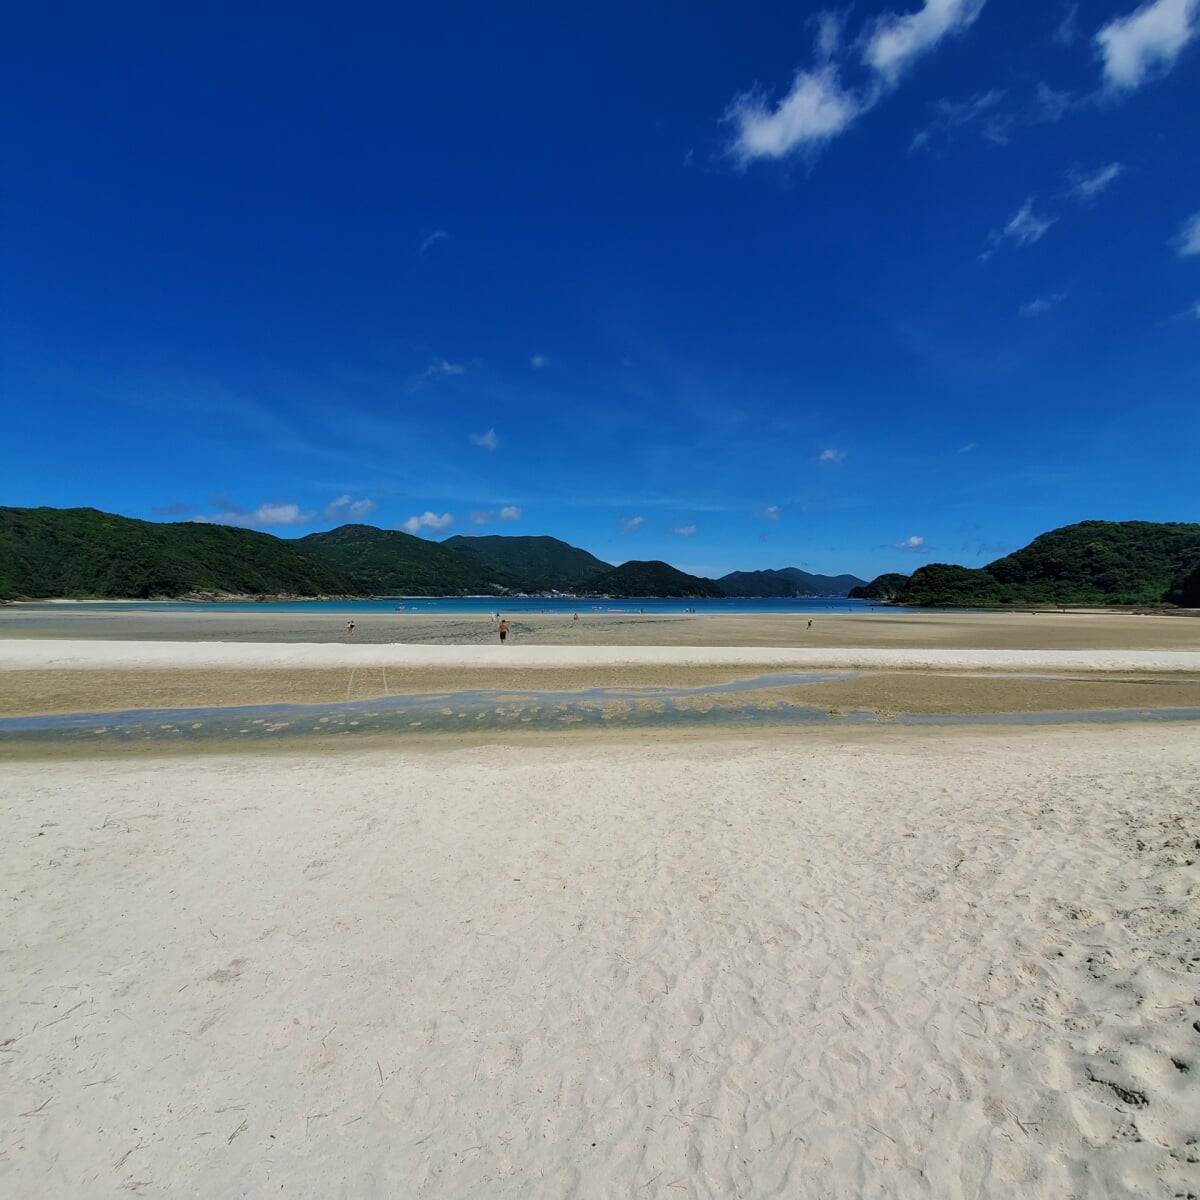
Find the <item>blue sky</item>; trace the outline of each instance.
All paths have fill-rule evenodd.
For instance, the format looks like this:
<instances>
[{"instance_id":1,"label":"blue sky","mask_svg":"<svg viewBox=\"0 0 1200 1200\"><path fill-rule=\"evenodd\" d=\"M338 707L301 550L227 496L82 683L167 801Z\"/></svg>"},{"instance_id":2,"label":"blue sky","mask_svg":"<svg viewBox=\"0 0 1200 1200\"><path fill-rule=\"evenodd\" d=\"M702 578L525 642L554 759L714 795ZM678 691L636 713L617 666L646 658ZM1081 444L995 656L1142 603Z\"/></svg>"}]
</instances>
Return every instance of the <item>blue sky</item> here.
<instances>
[{"instance_id":1,"label":"blue sky","mask_svg":"<svg viewBox=\"0 0 1200 1200\"><path fill-rule=\"evenodd\" d=\"M0 365L5 403L0 504L93 507L150 520L218 520L294 537L354 520L440 539L453 534L551 534L612 562L657 557L698 574L790 566L867 577L941 560L979 566L1051 528L1083 519L1200 520L1200 0L863 0L847 6L741 3L14 5L3 16Z\"/></svg>"}]
</instances>

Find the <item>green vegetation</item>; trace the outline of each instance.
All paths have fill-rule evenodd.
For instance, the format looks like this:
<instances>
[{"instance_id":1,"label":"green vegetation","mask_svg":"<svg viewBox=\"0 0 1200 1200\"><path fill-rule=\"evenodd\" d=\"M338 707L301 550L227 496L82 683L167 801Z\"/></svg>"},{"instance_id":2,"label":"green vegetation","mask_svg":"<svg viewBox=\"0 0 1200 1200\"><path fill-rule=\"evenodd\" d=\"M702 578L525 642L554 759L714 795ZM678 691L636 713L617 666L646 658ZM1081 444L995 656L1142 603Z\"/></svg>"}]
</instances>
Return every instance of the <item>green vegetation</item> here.
<instances>
[{"instance_id":1,"label":"green vegetation","mask_svg":"<svg viewBox=\"0 0 1200 1200\"><path fill-rule=\"evenodd\" d=\"M852 588L849 593L849 598L885 602L892 601L901 593L908 581L909 576L899 573L886 573L878 576L868 584Z\"/></svg>"},{"instance_id":2,"label":"green vegetation","mask_svg":"<svg viewBox=\"0 0 1200 1200\"><path fill-rule=\"evenodd\" d=\"M356 590L344 575L304 556L293 544L259 532L201 523L157 524L104 513L94 509L0 508L0 599L37 598L172 598L200 592L249 595L342 595Z\"/></svg>"},{"instance_id":3,"label":"green vegetation","mask_svg":"<svg viewBox=\"0 0 1200 1200\"><path fill-rule=\"evenodd\" d=\"M459 554L467 556L526 581L526 590L575 590L599 574L612 570L612 566L587 552L549 536L458 536L447 538L441 545Z\"/></svg>"},{"instance_id":4,"label":"green vegetation","mask_svg":"<svg viewBox=\"0 0 1200 1200\"><path fill-rule=\"evenodd\" d=\"M404 595L502 594L510 590L529 590L524 579L433 542L396 530L381 530L372 526L349 524L327 532L309 535L294 542L303 553L352 579L356 590L363 594Z\"/></svg>"},{"instance_id":5,"label":"green vegetation","mask_svg":"<svg viewBox=\"0 0 1200 1200\"><path fill-rule=\"evenodd\" d=\"M1194 594L1194 576L1200 565L1200 524L1086 521L1043 534L1025 548L978 569L934 563L916 570L897 598L902 604L918 606L986 606L998 604L1061 605L1144 605L1187 602L1176 598Z\"/></svg>"},{"instance_id":6,"label":"green vegetation","mask_svg":"<svg viewBox=\"0 0 1200 1200\"><path fill-rule=\"evenodd\" d=\"M851 593L851 589L863 585L864 581L853 575L845 574L833 577L812 574L793 567L776 570L763 570L751 572L733 572L716 580L724 594L731 597L841 597Z\"/></svg>"},{"instance_id":7,"label":"green vegetation","mask_svg":"<svg viewBox=\"0 0 1200 1200\"><path fill-rule=\"evenodd\" d=\"M659 560L642 561L632 560L587 581L587 591L618 597L631 598L644 597L719 598L724 594L714 581L686 574Z\"/></svg>"}]
</instances>

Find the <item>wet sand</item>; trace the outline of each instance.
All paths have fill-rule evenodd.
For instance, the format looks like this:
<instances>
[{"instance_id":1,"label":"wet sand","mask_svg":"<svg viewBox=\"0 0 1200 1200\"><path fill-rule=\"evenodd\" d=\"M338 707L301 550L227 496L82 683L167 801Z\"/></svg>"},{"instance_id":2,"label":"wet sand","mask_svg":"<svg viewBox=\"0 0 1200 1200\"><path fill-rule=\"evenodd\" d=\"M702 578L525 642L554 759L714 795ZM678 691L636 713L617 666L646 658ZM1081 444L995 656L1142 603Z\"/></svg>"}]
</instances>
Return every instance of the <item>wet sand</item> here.
<instances>
[{"instance_id":1,"label":"wet sand","mask_svg":"<svg viewBox=\"0 0 1200 1200\"><path fill-rule=\"evenodd\" d=\"M900 649L1092 650L1125 649L1200 650L1200 619L1178 616L1115 614L1105 612L979 613L899 613L880 611L812 616L784 614L740 615L595 614L582 610L577 623L568 614L517 614L508 617L511 644L564 645L895 648ZM347 644L346 615L259 612L252 604L238 612L148 612L133 603L120 611L88 611L68 605L0 606L0 638L26 638L206 642ZM495 625L485 615L428 614L355 614L354 644L469 645L496 643Z\"/></svg>"}]
</instances>

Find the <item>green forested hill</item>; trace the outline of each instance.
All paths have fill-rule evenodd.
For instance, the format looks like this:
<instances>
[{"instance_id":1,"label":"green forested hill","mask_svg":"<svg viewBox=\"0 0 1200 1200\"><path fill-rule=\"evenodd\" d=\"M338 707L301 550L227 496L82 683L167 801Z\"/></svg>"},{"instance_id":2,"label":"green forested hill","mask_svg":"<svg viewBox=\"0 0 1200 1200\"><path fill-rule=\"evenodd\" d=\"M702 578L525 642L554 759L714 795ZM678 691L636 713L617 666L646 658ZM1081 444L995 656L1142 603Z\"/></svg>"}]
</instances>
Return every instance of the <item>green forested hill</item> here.
<instances>
[{"instance_id":1,"label":"green forested hill","mask_svg":"<svg viewBox=\"0 0 1200 1200\"><path fill-rule=\"evenodd\" d=\"M201 591L253 595L342 595L354 591L354 585L341 573L304 556L295 544L258 532L225 526L195 523L160 524L122 517L92 509L0 508L0 599L35 598L168 598Z\"/></svg>"},{"instance_id":2,"label":"green forested hill","mask_svg":"<svg viewBox=\"0 0 1200 1200\"><path fill-rule=\"evenodd\" d=\"M849 593L849 598L881 601L890 601L897 597L908 582L909 576L899 573L885 573L877 577L868 584L852 588Z\"/></svg>"},{"instance_id":3,"label":"green forested hill","mask_svg":"<svg viewBox=\"0 0 1200 1200\"><path fill-rule=\"evenodd\" d=\"M485 594L506 590L530 590L524 579L430 541L396 530L382 530L371 526L351 524L326 532L312 534L296 540L295 545L305 554L352 579L360 592L374 594L421 595Z\"/></svg>"},{"instance_id":4,"label":"green forested hill","mask_svg":"<svg viewBox=\"0 0 1200 1200\"><path fill-rule=\"evenodd\" d=\"M716 581L725 595L733 597L777 597L846 596L852 588L864 585L865 581L853 575L845 574L833 577L812 574L793 567L776 570L764 570L749 572L733 572L721 577Z\"/></svg>"},{"instance_id":5,"label":"green forested hill","mask_svg":"<svg viewBox=\"0 0 1200 1200\"><path fill-rule=\"evenodd\" d=\"M551 589L568 590L612 569L611 565L585 551L550 536L469 536L457 535L442 541L441 546L528 581L532 590Z\"/></svg>"},{"instance_id":6,"label":"green forested hill","mask_svg":"<svg viewBox=\"0 0 1200 1200\"><path fill-rule=\"evenodd\" d=\"M632 560L587 581L587 589L592 592L629 598L643 597L718 598L724 594L713 580L693 576L680 571L659 560L642 561Z\"/></svg>"},{"instance_id":7,"label":"green forested hill","mask_svg":"<svg viewBox=\"0 0 1200 1200\"><path fill-rule=\"evenodd\" d=\"M1023 549L978 569L935 563L916 570L897 598L901 604L919 606L968 606L1006 603L1072 605L1183 603L1200 561L1200 524L1087 521L1045 533Z\"/></svg>"}]
</instances>

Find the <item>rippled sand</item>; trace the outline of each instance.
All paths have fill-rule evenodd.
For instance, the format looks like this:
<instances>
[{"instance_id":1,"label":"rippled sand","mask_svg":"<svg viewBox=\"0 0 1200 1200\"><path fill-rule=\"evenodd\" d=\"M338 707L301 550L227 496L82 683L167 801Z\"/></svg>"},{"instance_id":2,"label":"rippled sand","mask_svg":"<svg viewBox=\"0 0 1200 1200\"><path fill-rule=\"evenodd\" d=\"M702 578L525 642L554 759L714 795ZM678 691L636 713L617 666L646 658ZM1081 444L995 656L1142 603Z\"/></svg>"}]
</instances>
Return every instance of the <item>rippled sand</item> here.
<instances>
[{"instance_id":1,"label":"rippled sand","mask_svg":"<svg viewBox=\"0 0 1200 1200\"><path fill-rule=\"evenodd\" d=\"M1195 1187L1198 1086L1196 798L1200 783L1194 728L1072 729L943 734L882 728L743 739L573 742L329 753L8 764L0 775L6 959L0 993L5 1086L0 1092L0 1179L9 1195L572 1196L1027 1197L1180 1195Z\"/></svg>"}]
</instances>

